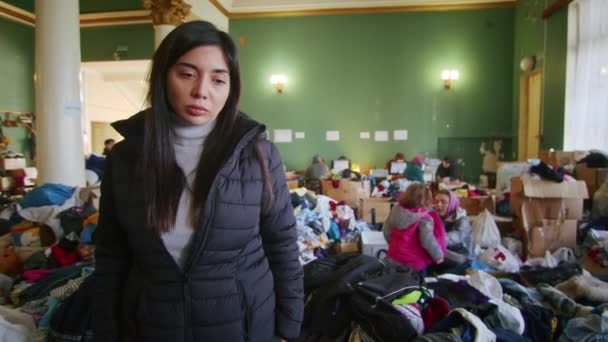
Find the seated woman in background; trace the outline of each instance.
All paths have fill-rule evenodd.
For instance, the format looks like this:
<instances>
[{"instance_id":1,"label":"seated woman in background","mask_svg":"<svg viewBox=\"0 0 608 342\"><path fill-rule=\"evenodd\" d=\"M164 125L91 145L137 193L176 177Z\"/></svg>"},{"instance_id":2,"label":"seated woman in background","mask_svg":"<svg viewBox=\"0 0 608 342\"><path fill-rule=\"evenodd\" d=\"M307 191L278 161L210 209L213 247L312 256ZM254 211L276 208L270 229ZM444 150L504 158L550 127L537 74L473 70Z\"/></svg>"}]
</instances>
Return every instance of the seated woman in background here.
<instances>
[{"instance_id":1,"label":"seated woman in background","mask_svg":"<svg viewBox=\"0 0 608 342\"><path fill-rule=\"evenodd\" d=\"M471 253L472 239L472 228L465 210L460 207L459 199L456 194L447 190L439 190L435 196L435 210L441 219L445 228L446 234L446 247L448 250L446 256L446 264L456 265L465 262Z\"/></svg>"},{"instance_id":2,"label":"seated woman in background","mask_svg":"<svg viewBox=\"0 0 608 342\"><path fill-rule=\"evenodd\" d=\"M317 180L328 177L330 175L330 171L328 167L325 163L323 159L320 155L315 155L312 159L312 163L307 169L305 175L305 180Z\"/></svg>"},{"instance_id":3,"label":"seated woman in background","mask_svg":"<svg viewBox=\"0 0 608 342\"><path fill-rule=\"evenodd\" d=\"M458 178L456 174L456 166L454 162L447 156L443 158L442 163L438 167L436 173L436 181L440 182L445 181L449 182L457 180Z\"/></svg>"},{"instance_id":4,"label":"seated woman in background","mask_svg":"<svg viewBox=\"0 0 608 342\"><path fill-rule=\"evenodd\" d=\"M403 153L399 152L397 153L396 153L393 159L387 161L385 165L385 169L388 170L390 170L391 164L393 162L403 162L405 161L405 157Z\"/></svg>"},{"instance_id":5,"label":"seated woman in background","mask_svg":"<svg viewBox=\"0 0 608 342\"><path fill-rule=\"evenodd\" d=\"M416 181L423 184L425 183L424 178L424 169L425 157L422 155L418 155L412 159L412 162L407 163L407 166L403 174L407 179L413 182Z\"/></svg>"}]
</instances>

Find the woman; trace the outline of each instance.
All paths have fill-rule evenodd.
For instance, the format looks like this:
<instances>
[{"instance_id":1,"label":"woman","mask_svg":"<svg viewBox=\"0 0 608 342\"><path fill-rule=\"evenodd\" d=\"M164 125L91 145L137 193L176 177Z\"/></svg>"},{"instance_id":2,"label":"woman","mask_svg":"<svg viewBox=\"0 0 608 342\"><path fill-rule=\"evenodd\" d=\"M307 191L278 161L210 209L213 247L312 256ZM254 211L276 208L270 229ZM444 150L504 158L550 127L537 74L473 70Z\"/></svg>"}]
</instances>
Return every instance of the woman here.
<instances>
[{"instance_id":1,"label":"woman","mask_svg":"<svg viewBox=\"0 0 608 342\"><path fill-rule=\"evenodd\" d=\"M456 194L447 190L439 190L435 196L435 210L443 222L446 232L446 245L448 252L445 258L453 263L460 263L464 262L471 252L472 230L470 223L465 210L459 206L459 200Z\"/></svg>"},{"instance_id":2,"label":"woman","mask_svg":"<svg viewBox=\"0 0 608 342\"><path fill-rule=\"evenodd\" d=\"M447 156L443 158L441 163L438 167L436 173L436 182L451 182L457 180L456 170L456 166L454 162Z\"/></svg>"},{"instance_id":3,"label":"woman","mask_svg":"<svg viewBox=\"0 0 608 342\"><path fill-rule=\"evenodd\" d=\"M303 313L303 272L299 262L294 219L279 152L264 136L265 128L238 111L241 84L236 49L230 37L206 21L185 23L173 30L163 41L154 55L149 80L148 101L150 108L126 120L115 123L114 128L126 138L115 145L108 159L101 187L100 218L97 234L96 294L93 305L95 338L100 341L270 341L278 337L286 339L298 337Z\"/></svg>"},{"instance_id":4,"label":"woman","mask_svg":"<svg viewBox=\"0 0 608 342\"><path fill-rule=\"evenodd\" d=\"M305 179L308 181L313 180L317 181L323 178L326 178L330 176L330 171L328 167L321 156L317 154L317 155L313 156L312 160L312 164L307 168L305 175Z\"/></svg>"}]
</instances>

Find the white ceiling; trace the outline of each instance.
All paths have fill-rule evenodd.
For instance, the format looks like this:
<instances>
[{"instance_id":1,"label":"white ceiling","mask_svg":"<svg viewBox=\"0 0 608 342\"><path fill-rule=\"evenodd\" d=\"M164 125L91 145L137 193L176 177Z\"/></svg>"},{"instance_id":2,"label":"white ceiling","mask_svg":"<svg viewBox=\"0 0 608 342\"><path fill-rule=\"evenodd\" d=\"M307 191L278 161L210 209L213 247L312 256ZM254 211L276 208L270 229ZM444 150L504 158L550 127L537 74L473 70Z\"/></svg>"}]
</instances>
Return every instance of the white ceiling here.
<instances>
[{"instance_id":1,"label":"white ceiling","mask_svg":"<svg viewBox=\"0 0 608 342\"><path fill-rule=\"evenodd\" d=\"M381 7L412 6L441 5L452 5L477 4L503 2L508 3L514 2L514 0L217 0L230 12L256 12L273 11L296 10L317 10L321 9L350 8Z\"/></svg>"}]
</instances>

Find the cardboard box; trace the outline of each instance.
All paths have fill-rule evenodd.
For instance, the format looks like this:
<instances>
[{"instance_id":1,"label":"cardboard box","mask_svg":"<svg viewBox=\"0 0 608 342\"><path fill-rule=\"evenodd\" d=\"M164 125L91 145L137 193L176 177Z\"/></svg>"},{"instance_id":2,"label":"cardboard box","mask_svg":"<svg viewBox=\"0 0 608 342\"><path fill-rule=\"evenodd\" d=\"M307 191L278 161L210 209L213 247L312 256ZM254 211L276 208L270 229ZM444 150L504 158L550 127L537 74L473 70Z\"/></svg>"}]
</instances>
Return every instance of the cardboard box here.
<instances>
[{"instance_id":1,"label":"cardboard box","mask_svg":"<svg viewBox=\"0 0 608 342\"><path fill-rule=\"evenodd\" d=\"M577 161L585 157L589 152L587 151L539 151L539 158L547 164L555 166L562 167L576 164L576 160Z\"/></svg>"},{"instance_id":2,"label":"cardboard box","mask_svg":"<svg viewBox=\"0 0 608 342\"><path fill-rule=\"evenodd\" d=\"M10 177L0 177L0 191L12 191L16 186L16 182L14 178L9 176Z\"/></svg>"},{"instance_id":3,"label":"cardboard box","mask_svg":"<svg viewBox=\"0 0 608 342\"><path fill-rule=\"evenodd\" d=\"M343 243L341 242L336 242L334 245L336 252L340 254L357 253L360 251L358 243L354 242Z\"/></svg>"},{"instance_id":4,"label":"cardboard box","mask_svg":"<svg viewBox=\"0 0 608 342\"><path fill-rule=\"evenodd\" d=\"M475 216L487 209L490 213L495 214L495 200L493 196L479 196L475 197L459 198L460 203L460 207L466 210L468 216Z\"/></svg>"},{"instance_id":5,"label":"cardboard box","mask_svg":"<svg viewBox=\"0 0 608 342\"><path fill-rule=\"evenodd\" d=\"M299 180L288 180L287 183L289 189L297 189L299 186Z\"/></svg>"},{"instance_id":6,"label":"cardboard box","mask_svg":"<svg viewBox=\"0 0 608 342\"><path fill-rule=\"evenodd\" d=\"M25 158L0 158L0 168L6 170L22 169L26 168L26 162Z\"/></svg>"},{"instance_id":7,"label":"cardboard box","mask_svg":"<svg viewBox=\"0 0 608 342\"><path fill-rule=\"evenodd\" d=\"M565 219L558 214L558 216L549 216L548 218L546 213L542 211L542 207L537 206L538 202L532 202L524 201L522 208L522 220L525 232L524 241L525 249L529 257L543 257L546 251L553 252L559 248L563 247L576 248L577 223L577 219Z\"/></svg>"},{"instance_id":8,"label":"cardboard box","mask_svg":"<svg viewBox=\"0 0 608 342\"><path fill-rule=\"evenodd\" d=\"M530 168L530 164L526 162L499 162L498 165L496 180L496 189L499 193L503 193L510 192L511 182L511 178L515 177L519 177L528 172Z\"/></svg>"},{"instance_id":9,"label":"cardboard box","mask_svg":"<svg viewBox=\"0 0 608 342\"><path fill-rule=\"evenodd\" d=\"M351 208L358 208L360 204L360 200L364 198L369 198L371 193L369 181L338 180L338 186L334 187L332 184L333 180L322 180L322 194L331 198L339 202L344 200Z\"/></svg>"},{"instance_id":10,"label":"cardboard box","mask_svg":"<svg viewBox=\"0 0 608 342\"><path fill-rule=\"evenodd\" d=\"M587 184L588 193L591 198L595 192L604 182L608 175L608 168L589 168L582 165L578 165L575 169L575 173L576 179L583 181Z\"/></svg>"},{"instance_id":11,"label":"cardboard box","mask_svg":"<svg viewBox=\"0 0 608 342\"><path fill-rule=\"evenodd\" d=\"M522 204L525 202L534 203L536 210L543 212L544 218L551 218L551 217L577 220L582 218L583 210L583 199L589 198L585 182L579 181L558 183L550 181L527 179L523 180L518 177L511 179L511 191L510 204L512 214L518 217L522 216Z\"/></svg>"},{"instance_id":12,"label":"cardboard box","mask_svg":"<svg viewBox=\"0 0 608 342\"><path fill-rule=\"evenodd\" d=\"M512 217L505 217L493 216L495 222L500 232L502 237L503 237L509 234L514 234L519 235L519 234L516 230L514 225L514 221Z\"/></svg>"},{"instance_id":13,"label":"cardboard box","mask_svg":"<svg viewBox=\"0 0 608 342\"><path fill-rule=\"evenodd\" d=\"M393 206L398 204L395 202L390 202L391 198L365 198L360 200L360 217L370 224L372 221L372 209L374 209L375 215L375 223L381 223L385 221L388 217Z\"/></svg>"},{"instance_id":14,"label":"cardboard box","mask_svg":"<svg viewBox=\"0 0 608 342\"><path fill-rule=\"evenodd\" d=\"M379 231L365 231L361 233L362 252L363 254L379 258L385 257L388 250L388 245L384 237L383 232Z\"/></svg>"}]
</instances>

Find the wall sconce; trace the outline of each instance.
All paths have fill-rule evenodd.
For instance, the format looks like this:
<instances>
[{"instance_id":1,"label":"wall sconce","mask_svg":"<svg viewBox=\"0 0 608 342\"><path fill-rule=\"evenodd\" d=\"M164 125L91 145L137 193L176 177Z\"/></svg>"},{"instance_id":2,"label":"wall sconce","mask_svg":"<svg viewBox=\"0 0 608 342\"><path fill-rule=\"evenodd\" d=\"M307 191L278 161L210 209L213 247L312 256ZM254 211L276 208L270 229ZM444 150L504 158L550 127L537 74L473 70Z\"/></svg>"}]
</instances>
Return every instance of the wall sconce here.
<instances>
[{"instance_id":1,"label":"wall sconce","mask_svg":"<svg viewBox=\"0 0 608 342\"><path fill-rule=\"evenodd\" d=\"M451 89L452 83L452 81L458 80L459 78L459 71L455 69L451 70L443 70L441 74L441 78L444 82L444 88L447 90Z\"/></svg>"},{"instance_id":2,"label":"wall sconce","mask_svg":"<svg viewBox=\"0 0 608 342\"><path fill-rule=\"evenodd\" d=\"M287 79L286 75L282 74L278 74L276 75L272 75L271 78L271 84L273 84L277 90L278 93L282 93L285 85L287 81Z\"/></svg>"}]
</instances>

